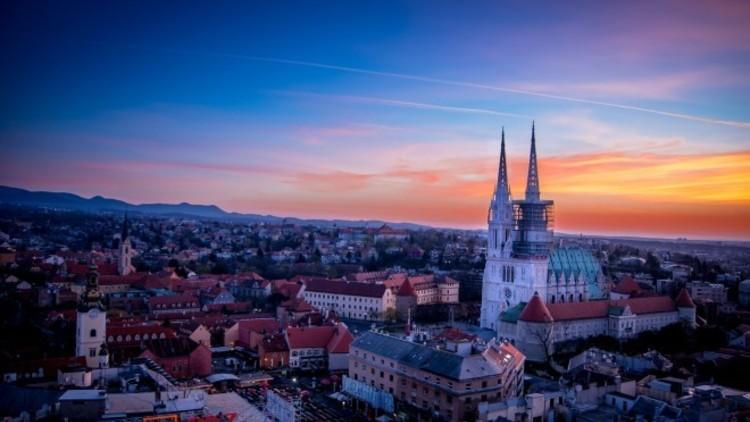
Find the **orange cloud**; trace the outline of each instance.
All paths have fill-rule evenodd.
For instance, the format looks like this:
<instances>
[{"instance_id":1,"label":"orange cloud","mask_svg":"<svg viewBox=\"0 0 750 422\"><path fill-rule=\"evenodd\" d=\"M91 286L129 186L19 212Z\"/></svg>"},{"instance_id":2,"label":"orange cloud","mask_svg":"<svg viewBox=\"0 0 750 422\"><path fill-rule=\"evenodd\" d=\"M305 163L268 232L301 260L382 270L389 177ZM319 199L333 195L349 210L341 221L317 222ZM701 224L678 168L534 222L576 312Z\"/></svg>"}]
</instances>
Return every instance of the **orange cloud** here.
<instances>
[{"instance_id":1,"label":"orange cloud","mask_svg":"<svg viewBox=\"0 0 750 422\"><path fill-rule=\"evenodd\" d=\"M750 150L731 153L707 155L691 155L604 153L541 157L540 166L543 195L555 201L559 231L679 235L698 235L706 237L750 237ZM271 210L283 209L290 214L304 213L309 216L360 218L379 218L449 226L482 227L495 178L496 164L486 157L417 162L376 172L358 173L340 171L297 174L286 181L298 189L306 189L307 194L295 197L294 202L282 196L261 199L261 204ZM526 158L514 157L510 160L511 184L515 197L522 197L525 186Z\"/></svg>"}]
</instances>

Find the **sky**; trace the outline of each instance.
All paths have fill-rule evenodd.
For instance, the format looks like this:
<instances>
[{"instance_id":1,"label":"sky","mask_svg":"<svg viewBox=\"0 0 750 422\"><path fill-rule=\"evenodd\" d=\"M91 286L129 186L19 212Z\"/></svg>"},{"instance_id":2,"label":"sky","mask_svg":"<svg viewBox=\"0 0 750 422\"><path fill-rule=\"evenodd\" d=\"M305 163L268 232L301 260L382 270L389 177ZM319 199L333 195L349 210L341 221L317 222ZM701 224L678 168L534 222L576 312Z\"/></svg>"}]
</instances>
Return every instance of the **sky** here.
<instances>
[{"instance_id":1,"label":"sky","mask_svg":"<svg viewBox=\"0 0 750 422\"><path fill-rule=\"evenodd\" d=\"M84 2L3 2L0 6L0 45L3 62L0 89L0 184L35 190L64 191L86 196L102 195L137 203L157 202L214 204L230 211L319 218L380 219L461 228L484 228L498 164L500 130L505 127L512 191L517 198L524 192L531 126L535 120L542 196L555 201L557 232L750 240L750 24L750 1L735 1L409 2L246 2L213 4L170 1Z\"/></svg>"}]
</instances>

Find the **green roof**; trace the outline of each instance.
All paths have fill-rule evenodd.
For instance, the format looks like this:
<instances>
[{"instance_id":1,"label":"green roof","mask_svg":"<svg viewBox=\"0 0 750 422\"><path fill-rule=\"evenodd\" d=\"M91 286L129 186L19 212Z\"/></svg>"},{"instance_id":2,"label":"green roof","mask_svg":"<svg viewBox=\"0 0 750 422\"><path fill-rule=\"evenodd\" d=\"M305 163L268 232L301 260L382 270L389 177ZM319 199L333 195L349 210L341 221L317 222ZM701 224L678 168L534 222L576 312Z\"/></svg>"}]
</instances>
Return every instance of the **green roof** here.
<instances>
[{"instance_id":1,"label":"green roof","mask_svg":"<svg viewBox=\"0 0 750 422\"><path fill-rule=\"evenodd\" d=\"M548 281L557 281L556 279L572 277L571 276L584 278L587 282L588 295L590 299L600 299L604 298L604 294L596 282L602 270L599 262L589 251L579 248L556 248L549 257L548 272Z\"/></svg>"},{"instance_id":2,"label":"green roof","mask_svg":"<svg viewBox=\"0 0 750 422\"><path fill-rule=\"evenodd\" d=\"M527 303L525 302L521 302L516 305L501 313L501 321L503 322L516 323L521 313L525 307Z\"/></svg>"}]
</instances>

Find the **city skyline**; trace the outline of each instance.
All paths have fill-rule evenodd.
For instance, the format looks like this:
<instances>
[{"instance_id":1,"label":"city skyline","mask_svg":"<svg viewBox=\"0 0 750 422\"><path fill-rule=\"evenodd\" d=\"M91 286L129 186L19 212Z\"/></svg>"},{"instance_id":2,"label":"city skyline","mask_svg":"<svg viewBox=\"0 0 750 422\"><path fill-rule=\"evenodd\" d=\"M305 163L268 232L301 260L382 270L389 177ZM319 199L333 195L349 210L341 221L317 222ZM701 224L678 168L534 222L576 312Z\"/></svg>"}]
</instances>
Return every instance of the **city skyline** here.
<instances>
[{"instance_id":1,"label":"city skyline","mask_svg":"<svg viewBox=\"0 0 750 422\"><path fill-rule=\"evenodd\" d=\"M583 2L575 9L548 4L543 11L524 4L485 5L472 11L445 5L398 5L387 10L301 4L289 13L281 7L249 5L231 14L193 8L147 7L138 5L49 7L43 14L32 5L9 5L1 34L11 74L3 79L4 100L0 131L5 158L0 174L0 183L34 190L67 191L86 196L101 195L135 202L183 202L217 205L229 211L313 218L378 219L460 228L483 228L496 174L501 127L505 127L511 191L523 193L532 119L536 124L542 195L556 199L556 231L576 233L729 239L750 239L749 65L750 31L745 27L750 8L739 1L710 5L680 2L678 8L643 3L639 11Z\"/></svg>"}]
</instances>

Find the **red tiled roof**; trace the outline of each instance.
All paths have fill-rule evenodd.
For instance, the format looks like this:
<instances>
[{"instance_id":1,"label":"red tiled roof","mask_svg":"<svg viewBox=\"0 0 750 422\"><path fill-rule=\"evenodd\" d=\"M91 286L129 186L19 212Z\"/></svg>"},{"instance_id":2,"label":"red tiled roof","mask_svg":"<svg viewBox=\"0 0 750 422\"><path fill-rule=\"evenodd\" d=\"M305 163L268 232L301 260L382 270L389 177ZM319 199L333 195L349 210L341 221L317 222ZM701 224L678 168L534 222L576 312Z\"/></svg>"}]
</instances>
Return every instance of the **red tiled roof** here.
<instances>
[{"instance_id":1,"label":"red tiled roof","mask_svg":"<svg viewBox=\"0 0 750 422\"><path fill-rule=\"evenodd\" d=\"M353 337L344 324L338 324L334 326L321 326L291 327L287 328L286 336L290 349L311 348L324 348L330 353L347 353Z\"/></svg>"},{"instance_id":2,"label":"red tiled roof","mask_svg":"<svg viewBox=\"0 0 750 422\"><path fill-rule=\"evenodd\" d=\"M112 285L125 284L130 285L136 282L141 282L149 276L144 273L139 273L131 273L125 276L115 275L106 275L100 276L98 280L100 285Z\"/></svg>"},{"instance_id":3,"label":"red tiled roof","mask_svg":"<svg viewBox=\"0 0 750 422\"><path fill-rule=\"evenodd\" d=\"M121 343L130 343L139 342L146 334L150 337L156 336L160 338L163 333L166 338L172 338L177 337L173 329L159 325L152 324L150 325L115 326L107 326L106 333L108 339L111 335L114 344ZM140 339L134 339L137 334ZM130 336L130 340L126 340L128 335ZM118 340L118 336L121 336L122 340ZM109 339L107 343L110 344Z\"/></svg>"},{"instance_id":4,"label":"red tiled roof","mask_svg":"<svg viewBox=\"0 0 750 422\"><path fill-rule=\"evenodd\" d=\"M267 353L272 352L284 352L289 350L286 341L282 333L277 333L265 337L259 346L259 348L262 347L263 351Z\"/></svg>"},{"instance_id":5,"label":"red tiled roof","mask_svg":"<svg viewBox=\"0 0 750 422\"><path fill-rule=\"evenodd\" d=\"M478 336L471 334L467 333L457 328L453 327L450 327L445 329L440 333L436 336L436 339L443 339L451 341L472 341Z\"/></svg>"},{"instance_id":6,"label":"red tiled roof","mask_svg":"<svg viewBox=\"0 0 750 422\"><path fill-rule=\"evenodd\" d=\"M198 307L198 300L195 296L189 295L175 295L173 296L157 296L149 298L148 301L150 306L178 304L182 304L186 307Z\"/></svg>"},{"instance_id":7,"label":"red tiled roof","mask_svg":"<svg viewBox=\"0 0 750 422\"><path fill-rule=\"evenodd\" d=\"M275 332L281 329L281 326L279 321L273 318L258 318L254 319L250 319L242 320L238 321L238 328L241 333L246 331L260 333L270 333Z\"/></svg>"},{"instance_id":8,"label":"red tiled roof","mask_svg":"<svg viewBox=\"0 0 750 422\"><path fill-rule=\"evenodd\" d=\"M686 308L696 308L695 304L689 294L687 289L683 288L678 295L676 299L676 303L677 307Z\"/></svg>"},{"instance_id":9,"label":"red tiled roof","mask_svg":"<svg viewBox=\"0 0 750 422\"><path fill-rule=\"evenodd\" d=\"M530 322L549 322L553 321L552 315L551 315L549 310L537 293L536 292L529 302L524 308L519 317L519 320Z\"/></svg>"},{"instance_id":10,"label":"red tiled roof","mask_svg":"<svg viewBox=\"0 0 750 422\"><path fill-rule=\"evenodd\" d=\"M307 282L306 287L306 291L345 295L370 297L379 298L383 297L387 287L381 284L375 284L355 282L329 280L321 279L314 279Z\"/></svg>"},{"instance_id":11,"label":"red tiled roof","mask_svg":"<svg viewBox=\"0 0 750 422\"><path fill-rule=\"evenodd\" d=\"M432 274L426 274L428 275L413 276L408 278L412 284L414 286L418 286L424 284L430 284L434 282L434 275Z\"/></svg>"},{"instance_id":12,"label":"red tiled roof","mask_svg":"<svg viewBox=\"0 0 750 422\"><path fill-rule=\"evenodd\" d=\"M347 328L342 324L337 324L335 328L334 334L327 346L328 353L348 353L352 342L354 338Z\"/></svg>"},{"instance_id":13,"label":"red tiled roof","mask_svg":"<svg viewBox=\"0 0 750 422\"><path fill-rule=\"evenodd\" d=\"M675 304L670 297L663 296L646 297L617 300L600 300L584 302L578 302L547 304L550 313L555 321L597 318L602 318L608 315L609 308L615 306L622 307L629 306L632 312L637 315L654 313L671 312L675 310Z\"/></svg>"},{"instance_id":14,"label":"red tiled roof","mask_svg":"<svg viewBox=\"0 0 750 422\"><path fill-rule=\"evenodd\" d=\"M407 278L401 285L398 291L397 296L414 296L417 294L416 293L408 279Z\"/></svg>"},{"instance_id":15,"label":"red tiled roof","mask_svg":"<svg viewBox=\"0 0 750 422\"><path fill-rule=\"evenodd\" d=\"M281 307L285 308L289 311L298 312L310 312L316 309L313 306L303 299L293 298L282 303Z\"/></svg>"},{"instance_id":16,"label":"red tiled roof","mask_svg":"<svg viewBox=\"0 0 750 422\"><path fill-rule=\"evenodd\" d=\"M641 288L633 278L629 276L625 276L612 290L613 292L623 294L636 294L640 292Z\"/></svg>"},{"instance_id":17,"label":"red tiled roof","mask_svg":"<svg viewBox=\"0 0 750 422\"><path fill-rule=\"evenodd\" d=\"M297 296L302 287L302 285L295 282L283 281L280 282L276 281L273 289L276 293L280 293L288 298L293 298Z\"/></svg>"},{"instance_id":18,"label":"red tiled roof","mask_svg":"<svg viewBox=\"0 0 750 422\"><path fill-rule=\"evenodd\" d=\"M209 311L217 312L221 312L225 309L229 312L234 313L245 312L249 312L251 309L251 304L248 302L234 302L236 303L218 304L209 304L207 307Z\"/></svg>"},{"instance_id":19,"label":"red tiled roof","mask_svg":"<svg viewBox=\"0 0 750 422\"><path fill-rule=\"evenodd\" d=\"M186 337L179 337L175 338L170 338L154 340L150 340L145 343L146 348L155 355L162 358L167 358L181 356L185 356L190 354L201 345L200 344Z\"/></svg>"}]
</instances>

